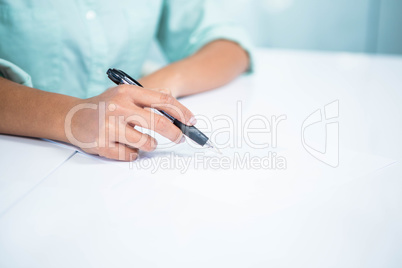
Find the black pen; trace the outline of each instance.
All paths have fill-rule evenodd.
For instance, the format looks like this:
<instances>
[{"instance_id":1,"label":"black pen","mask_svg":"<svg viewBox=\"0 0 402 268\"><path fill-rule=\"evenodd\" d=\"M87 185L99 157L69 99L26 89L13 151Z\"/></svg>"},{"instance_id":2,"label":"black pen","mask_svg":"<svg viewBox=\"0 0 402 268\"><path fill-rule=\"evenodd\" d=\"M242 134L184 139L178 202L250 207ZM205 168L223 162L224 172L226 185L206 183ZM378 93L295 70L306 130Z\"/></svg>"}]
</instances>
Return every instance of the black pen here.
<instances>
[{"instance_id":1,"label":"black pen","mask_svg":"<svg viewBox=\"0 0 402 268\"><path fill-rule=\"evenodd\" d=\"M176 126L188 137L198 144L204 147L212 149L219 153L221 153L218 148L215 147L208 137L199 130L194 126L188 126L184 124L172 116L162 110L156 110L160 113L167 118ZM115 69L108 69L107 74L112 81L118 85L123 84L135 85L140 87L144 87L140 83L121 70Z\"/></svg>"}]
</instances>

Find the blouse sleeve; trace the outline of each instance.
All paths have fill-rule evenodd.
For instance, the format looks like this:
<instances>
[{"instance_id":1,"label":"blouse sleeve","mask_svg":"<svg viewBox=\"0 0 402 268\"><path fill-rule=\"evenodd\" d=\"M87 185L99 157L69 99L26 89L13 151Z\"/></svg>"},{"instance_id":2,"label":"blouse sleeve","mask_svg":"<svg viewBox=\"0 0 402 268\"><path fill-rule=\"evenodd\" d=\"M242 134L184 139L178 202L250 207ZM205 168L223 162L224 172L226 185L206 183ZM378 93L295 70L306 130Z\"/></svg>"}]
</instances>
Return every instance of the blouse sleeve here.
<instances>
[{"instance_id":1,"label":"blouse sleeve","mask_svg":"<svg viewBox=\"0 0 402 268\"><path fill-rule=\"evenodd\" d=\"M23 70L14 64L10 62L0 58L0 77L2 77L17 83L27 86L32 87L32 83L31 76L28 74Z\"/></svg>"},{"instance_id":2,"label":"blouse sleeve","mask_svg":"<svg viewBox=\"0 0 402 268\"><path fill-rule=\"evenodd\" d=\"M252 72L253 68L253 59L252 46L246 33L234 23L224 18L216 0L165 0L157 38L168 60L171 62L177 61L193 54L207 44L215 40L222 39L229 40L237 43L249 54L250 60L250 66L248 72Z\"/></svg>"}]
</instances>

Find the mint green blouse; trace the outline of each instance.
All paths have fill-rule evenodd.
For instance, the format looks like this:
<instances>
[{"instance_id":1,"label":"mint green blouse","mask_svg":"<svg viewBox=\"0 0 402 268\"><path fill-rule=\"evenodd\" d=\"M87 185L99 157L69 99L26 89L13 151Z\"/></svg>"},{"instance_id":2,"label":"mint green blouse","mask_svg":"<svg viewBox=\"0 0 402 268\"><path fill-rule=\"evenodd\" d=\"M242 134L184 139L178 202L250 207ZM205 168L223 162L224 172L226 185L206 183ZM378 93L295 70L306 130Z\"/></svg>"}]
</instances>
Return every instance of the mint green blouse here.
<instances>
[{"instance_id":1,"label":"mint green blouse","mask_svg":"<svg viewBox=\"0 0 402 268\"><path fill-rule=\"evenodd\" d=\"M237 42L250 53L250 44L244 32L229 21L222 19L221 11L216 5L216 0L77 0L0 0L0 75L16 82L44 90L84 98L91 97L99 94L112 85L105 74L106 70L111 67L122 69L134 77L140 76L142 66L147 57L151 43L155 38L159 43L167 59L171 62L179 60L194 53L207 43L217 39L227 39Z\"/></svg>"}]
</instances>

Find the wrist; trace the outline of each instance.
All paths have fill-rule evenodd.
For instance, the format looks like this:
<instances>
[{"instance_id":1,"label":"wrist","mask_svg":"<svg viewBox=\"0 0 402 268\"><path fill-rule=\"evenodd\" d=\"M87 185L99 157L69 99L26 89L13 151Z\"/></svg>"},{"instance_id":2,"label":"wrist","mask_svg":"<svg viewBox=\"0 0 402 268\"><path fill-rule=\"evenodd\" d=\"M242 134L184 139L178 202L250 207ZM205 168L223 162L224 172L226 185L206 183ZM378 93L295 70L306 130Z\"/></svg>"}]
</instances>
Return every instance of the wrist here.
<instances>
[{"instance_id":1,"label":"wrist","mask_svg":"<svg viewBox=\"0 0 402 268\"><path fill-rule=\"evenodd\" d=\"M57 135L55 139L67 143L71 143L67 137L67 133L72 131L73 126L72 123L79 112L75 110L81 105L79 104L84 104L86 100L73 97L66 96L63 101L63 105L60 105L56 116L54 133Z\"/></svg>"},{"instance_id":2,"label":"wrist","mask_svg":"<svg viewBox=\"0 0 402 268\"><path fill-rule=\"evenodd\" d=\"M185 82L184 81L184 76L181 71L176 69L173 63L173 65L168 66L140 79L140 83L145 87L148 88L169 89L174 97L181 97L181 92L184 87Z\"/></svg>"}]
</instances>

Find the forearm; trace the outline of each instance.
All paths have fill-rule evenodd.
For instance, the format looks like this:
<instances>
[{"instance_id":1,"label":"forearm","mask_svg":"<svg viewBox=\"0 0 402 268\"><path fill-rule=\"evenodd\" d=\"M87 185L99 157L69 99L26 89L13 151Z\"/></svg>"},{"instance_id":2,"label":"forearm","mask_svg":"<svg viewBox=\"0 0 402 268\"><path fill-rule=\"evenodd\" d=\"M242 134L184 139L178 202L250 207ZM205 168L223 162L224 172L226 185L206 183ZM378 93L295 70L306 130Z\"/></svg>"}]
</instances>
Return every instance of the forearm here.
<instances>
[{"instance_id":1,"label":"forearm","mask_svg":"<svg viewBox=\"0 0 402 268\"><path fill-rule=\"evenodd\" d=\"M216 88L226 84L245 71L249 68L249 55L239 45L233 42L224 40L218 40L208 44L192 56L167 66L161 69L156 72L141 79L141 81L146 87L169 88L173 93L177 97L194 94Z\"/></svg>"},{"instance_id":2,"label":"forearm","mask_svg":"<svg viewBox=\"0 0 402 268\"><path fill-rule=\"evenodd\" d=\"M78 99L73 97L43 91L23 86L0 77L0 133L7 134L53 139L67 142L64 129L64 119L69 110L74 106Z\"/></svg>"}]
</instances>

